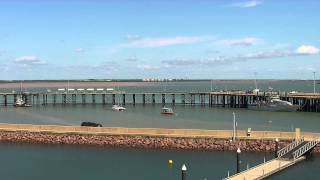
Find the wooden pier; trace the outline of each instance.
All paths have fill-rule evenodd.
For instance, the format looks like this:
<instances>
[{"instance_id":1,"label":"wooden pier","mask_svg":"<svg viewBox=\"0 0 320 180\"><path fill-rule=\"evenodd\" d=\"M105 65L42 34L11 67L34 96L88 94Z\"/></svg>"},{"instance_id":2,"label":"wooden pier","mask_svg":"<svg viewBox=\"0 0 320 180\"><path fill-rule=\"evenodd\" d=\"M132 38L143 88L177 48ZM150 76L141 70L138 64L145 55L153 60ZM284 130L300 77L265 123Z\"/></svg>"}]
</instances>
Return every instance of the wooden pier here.
<instances>
[{"instance_id":1,"label":"wooden pier","mask_svg":"<svg viewBox=\"0 0 320 180\"><path fill-rule=\"evenodd\" d=\"M25 101L30 104L35 105L60 104L90 104L88 103L97 104L95 103L104 104L114 104L118 103L123 104L160 104L173 104L171 105L180 104L191 105L216 106L230 108L247 108L256 101L265 101L271 96L276 94L280 96L280 99L288 101L301 107L299 110L307 112L320 112L320 93L315 94L311 93L296 93L292 94L284 92L280 93L276 92L260 92L256 94L252 93L248 93L241 91L215 92L155 92L129 93L116 91L114 92L99 91L81 92L76 91L66 92L60 92L50 92L40 93L34 92L18 94L20 93L0 93L0 105L6 106L13 105L18 96L22 95Z\"/></svg>"}]
</instances>

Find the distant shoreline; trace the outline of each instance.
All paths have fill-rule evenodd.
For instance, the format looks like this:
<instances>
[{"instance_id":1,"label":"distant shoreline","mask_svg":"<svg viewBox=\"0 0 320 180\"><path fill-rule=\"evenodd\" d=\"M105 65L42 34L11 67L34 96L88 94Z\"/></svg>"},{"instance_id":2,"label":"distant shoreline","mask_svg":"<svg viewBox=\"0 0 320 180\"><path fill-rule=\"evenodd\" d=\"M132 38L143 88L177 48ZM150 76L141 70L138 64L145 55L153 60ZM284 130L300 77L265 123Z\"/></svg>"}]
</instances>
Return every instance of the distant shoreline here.
<instances>
[{"instance_id":1,"label":"distant shoreline","mask_svg":"<svg viewBox=\"0 0 320 180\"><path fill-rule=\"evenodd\" d=\"M23 88L67 88L68 86L71 88L93 88L91 87L100 88L113 88L118 86L121 87L126 86L128 87L133 86L140 87L144 86L148 86L156 84L171 83L181 83L186 82L184 83L199 82L206 82L210 83L210 81L215 82L229 83L252 84L254 80L203 80L174 80L168 81L169 82L163 81L153 81L131 80L93 80L37 80L27 80L21 81L17 80L7 81L4 80L0 81L0 88L20 88L21 83L23 84ZM280 82L309 82L312 80L259 80L258 79L259 83Z\"/></svg>"},{"instance_id":2,"label":"distant shoreline","mask_svg":"<svg viewBox=\"0 0 320 180\"><path fill-rule=\"evenodd\" d=\"M165 79L161 79L152 81L145 81L142 79L82 79L66 80L62 79L60 80L0 80L0 83L17 83L24 82L22 83L29 82L76 82L162 82L166 81ZM204 81L223 82L245 82L249 81L251 82L255 79L171 79L167 81L178 82L194 82ZM296 79L256 79L259 81L313 81L313 79L306 80Z\"/></svg>"}]
</instances>

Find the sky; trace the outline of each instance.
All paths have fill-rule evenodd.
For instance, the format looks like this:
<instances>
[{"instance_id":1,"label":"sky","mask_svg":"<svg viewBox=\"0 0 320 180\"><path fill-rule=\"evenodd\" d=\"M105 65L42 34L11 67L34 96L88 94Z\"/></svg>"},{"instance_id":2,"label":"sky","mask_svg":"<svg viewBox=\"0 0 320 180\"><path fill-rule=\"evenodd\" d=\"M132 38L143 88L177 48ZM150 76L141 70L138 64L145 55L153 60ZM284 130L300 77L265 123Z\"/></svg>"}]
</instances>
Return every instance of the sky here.
<instances>
[{"instance_id":1,"label":"sky","mask_svg":"<svg viewBox=\"0 0 320 180\"><path fill-rule=\"evenodd\" d=\"M0 80L57 79L119 79L164 78L212 79L253 79L255 72L258 79L313 79L313 72L316 72L316 78L320 80L320 1L316 0L293 1L289 0L244 0L238 1L224 0L85 0L0 0Z\"/></svg>"}]
</instances>

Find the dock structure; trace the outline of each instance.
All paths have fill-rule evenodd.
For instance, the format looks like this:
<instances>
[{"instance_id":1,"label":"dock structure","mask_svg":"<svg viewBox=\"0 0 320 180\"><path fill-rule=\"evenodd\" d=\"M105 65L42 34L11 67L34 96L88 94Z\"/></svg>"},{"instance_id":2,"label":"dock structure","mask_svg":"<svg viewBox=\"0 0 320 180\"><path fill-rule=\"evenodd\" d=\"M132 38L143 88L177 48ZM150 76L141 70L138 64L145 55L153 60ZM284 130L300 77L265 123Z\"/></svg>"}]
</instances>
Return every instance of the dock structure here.
<instances>
[{"instance_id":1,"label":"dock structure","mask_svg":"<svg viewBox=\"0 0 320 180\"><path fill-rule=\"evenodd\" d=\"M304 139L298 139L294 141L288 145L277 152L277 156L276 158L253 167L242 172L240 172L230 177L224 179L227 180L258 180L263 179L269 176L289 167L305 159L307 154L310 153L317 144L320 143L320 138L309 141L304 141Z\"/></svg>"},{"instance_id":2,"label":"dock structure","mask_svg":"<svg viewBox=\"0 0 320 180\"><path fill-rule=\"evenodd\" d=\"M300 157L299 159L295 161L293 160L277 158L266 162L264 163L242 172L230 177L225 179L226 180L257 180L265 178L284 169L289 167L300 161L306 158L304 157Z\"/></svg>"},{"instance_id":3,"label":"dock structure","mask_svg":"<svg viewBox=\"0 0 320 180\"><path fill-rule=\"evenodd\" d=\"M21 93L23 94L13 93L0 93L0 105L8 106L13 105L17 96L22 96L31 104L39 104L43 105L52 104L86 104L90 103L94 104L98 103L103 104L149 104L170 104L174 105L178 104L189 105L198 105L214 107L216 106L230 108L246 108L258 101L266 101L270 96L279 95L280 99L288 101L301 107L299 110L307 112L320 112L320 93L303 93L269 92L250 93L242 91L206 92L142 92L138 93L118 91L111 92L107 91L103 91L100 89L96 91L92 88L88 91L83 90L79 91L63 91L37 92Z\"/></svg>"}]
</instances>

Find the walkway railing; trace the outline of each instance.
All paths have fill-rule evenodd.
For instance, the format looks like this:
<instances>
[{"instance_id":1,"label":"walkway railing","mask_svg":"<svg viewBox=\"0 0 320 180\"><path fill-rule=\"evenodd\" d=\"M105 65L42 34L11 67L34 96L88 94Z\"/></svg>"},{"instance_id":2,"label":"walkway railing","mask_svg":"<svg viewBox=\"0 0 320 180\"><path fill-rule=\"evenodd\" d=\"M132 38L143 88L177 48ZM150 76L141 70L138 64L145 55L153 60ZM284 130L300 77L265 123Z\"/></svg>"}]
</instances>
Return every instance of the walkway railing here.
<instances>
[{"instance_id":1,"label":"walkway railing","mask_svg":"<svg viewBox=\"0 0 320 180\"><path fill-rule=\"evenodd\" d=\"M320 138L318 139L317 139L313 141L311 141L307 143L294 152L293 151L293 156L294 160L295 160L300 157L313 148L319 143L320 143Z\"/></svg>"},{"instance_id":2,"label":"walkway railing","mask_svg":"<svg viewBox=\"0 0 320 180\"><path fill-rule=\"evenodd\" d=\"M294 141L288 145L277 152L277 154L279 158L285 155L292 150L298 146L305 141L304 140L303 138L295 141Z\"/></svg>"}]
</instances>

